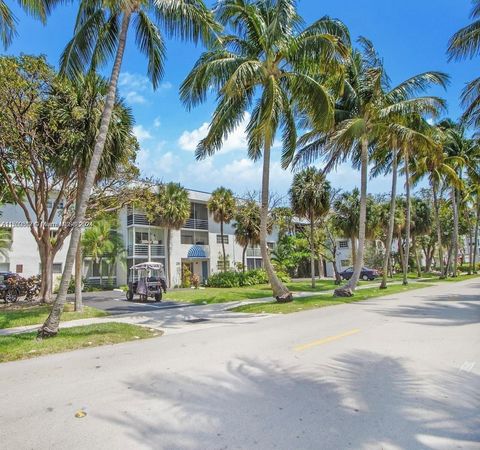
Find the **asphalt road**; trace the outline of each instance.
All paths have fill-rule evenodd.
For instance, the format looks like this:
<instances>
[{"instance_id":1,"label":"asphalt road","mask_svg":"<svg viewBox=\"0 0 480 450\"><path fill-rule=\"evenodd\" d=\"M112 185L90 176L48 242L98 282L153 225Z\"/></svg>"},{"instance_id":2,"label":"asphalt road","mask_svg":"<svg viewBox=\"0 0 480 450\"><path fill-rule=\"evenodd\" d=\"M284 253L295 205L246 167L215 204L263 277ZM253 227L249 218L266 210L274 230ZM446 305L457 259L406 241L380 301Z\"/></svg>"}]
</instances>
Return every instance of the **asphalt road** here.
<instances>
[{"instance_id":1,"label":"asphalt road","mask_svg":"<svg viewBox=\"0 0 480 450\"><path fill-rule=\"evenodd\" d=\"M443 285L369 301L274 317L252 317L239 323L197 325L194 330L153 339L100 348L94 348L0 365L0 448L4 449L262 449L335 449L480 449L480 280ZM74 418L78 409L87 412L84 418Z\"/></svg>"}]
</instances>

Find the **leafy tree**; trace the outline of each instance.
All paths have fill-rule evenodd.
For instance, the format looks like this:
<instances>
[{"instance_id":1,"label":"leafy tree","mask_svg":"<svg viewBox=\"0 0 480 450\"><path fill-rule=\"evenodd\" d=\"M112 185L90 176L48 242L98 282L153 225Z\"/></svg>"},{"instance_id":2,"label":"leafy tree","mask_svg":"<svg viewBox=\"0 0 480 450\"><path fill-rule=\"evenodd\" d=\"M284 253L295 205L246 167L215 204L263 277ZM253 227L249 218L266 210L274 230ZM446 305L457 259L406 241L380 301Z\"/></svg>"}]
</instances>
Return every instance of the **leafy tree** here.
<instances>
[{"instance_id":1,"label":"leafy tree","mask_svg":"<svg viewBox=\"0 0 480 450\"><path fill-rule=\"evenodd\" d=\"M292 300L291 293L276 275L269 258L267 243L270 163L272 146L280 128L283 151L283 164L288 167L296 150L297 132L297 117L305 117L318 129L327 130L332 122L333 105L327 87L318 81L318 75L332 72L338 73L343 58L348 55L349 40L347 30L340 22L326 18L321 19L304 29L293 0L252 1L246 0L226 0L217 3L215 9L217 17L230 33L222 39L222 46L205 53L199 59L181 87L181 98L189 109L205 101L208 93L211 89L218 94L217 106L206 137L198 144L196 155L200 160L221 149L224 140L246 116L247 111L251 112L247 129L249 155L254 161L263 158L260 245L264 265L275 297L283 301Z\"/></svg>"},{"instance_id":2,"label":"leafy tree","mask_svg":"<svg viewBox=\"0 0 480 450\"><path fill-rule=\"evenodd\" d=\"M75 221L78 225L85 220L90 193L94 185L98 170L107 141L107 133L111 124L119 76L127 40L128 31L132 21L136 34L136 43L139 49L148 59L148 75L156 89L163 74L165 51L164 40L157 25L162 25L168 35L180 38L184 40L207 41L212 39L212 33L219 30L210 12L201 0L164 0L139 2L128 0L121 2L107 2L99 0L82 0L80 4L72 40L68 44L62 55L61 67L63 73L75 79L83 73L97 68L114 57L112 69L101 115L99 131L95 138L92 155L85 177L81 194L76 205ZM57 334L60 319L65 301L81 233L79 226L73 228L58 294L50 314L38 333L38 337L49 337Z\"/></svg>"},{"instance_id":3,"label":"leafy tree","mask_svg":"<svg viewBox=\"0 0 480 450\"><path fill-rule=\"evenodd\" d=\"M316 223L324 217L328 213L330 206L331 187L329 182L325 178L325 174L311 166L295 174L289 193L291 202L292 210L297 216L309 220L310 234L309 238L310 246L311 278L312 288L315 288L315 229Z\"/></svg>"},{"instance_id":4,"label":"leafy tree","mask_svg":"<svg viewBox=\"0 0 480 450\"><path fill-rule=\"evenodd\" d=\"M234 217L236 212L236 201L232 191L229 189L223 187L219 187L213 191L207 205L210 212L213 216L215 222L220 223L220 232L222 243L223 267L223 271L227 272L227 263L224 238L224 224L229 224Z\"/></svg>"}]
</instances>

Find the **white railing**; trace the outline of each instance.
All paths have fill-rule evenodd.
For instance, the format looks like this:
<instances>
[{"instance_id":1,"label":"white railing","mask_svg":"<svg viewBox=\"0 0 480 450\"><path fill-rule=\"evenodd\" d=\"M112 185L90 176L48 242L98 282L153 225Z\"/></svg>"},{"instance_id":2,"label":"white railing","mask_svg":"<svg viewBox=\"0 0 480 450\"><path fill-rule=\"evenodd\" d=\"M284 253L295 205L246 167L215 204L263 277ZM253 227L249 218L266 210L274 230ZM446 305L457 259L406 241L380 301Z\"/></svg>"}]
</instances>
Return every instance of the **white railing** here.
<instances>
[{"instance_id":1,"label":"white railing","mask_svg":"<svg viewBox=\"0 0 480 450\"><path fill-rule=\"evenodd\" d=\"M193 229L208 230L208 220L200 219L198 219L188 218L184 226L184 228Z\"/></svg>"},{"instance_id":2,"label":"white railing","mask_svg":"<svg viewBox=\"0 0 480 450\"><path fill-rule=\"evenodd\" d=\"M165 246L158 244L132 244L128 246L128 256L149 257L147 256L156 257L161 257L165 256ZM150 246L150 251L148 250Z\"/></svg>"}]
</instances>

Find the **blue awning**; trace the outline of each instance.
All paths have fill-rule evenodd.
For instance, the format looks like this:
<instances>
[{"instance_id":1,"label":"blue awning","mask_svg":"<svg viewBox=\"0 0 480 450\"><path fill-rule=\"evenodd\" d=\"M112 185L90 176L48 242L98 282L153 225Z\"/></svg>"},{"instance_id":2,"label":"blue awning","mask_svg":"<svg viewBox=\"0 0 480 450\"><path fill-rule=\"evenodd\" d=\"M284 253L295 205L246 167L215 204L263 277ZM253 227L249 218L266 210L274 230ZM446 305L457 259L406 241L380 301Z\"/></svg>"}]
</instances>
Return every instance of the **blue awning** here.
<instances>
[{"instance_id":1,"label":"blue awning","mask_svg":"<svg viewBox=\"0 0 480 450\"><path fill-rule=\"evenodd\" d=\"M187 256L189 258L206 258L206 254L204 249L201 246L197 245L193 245L189 250Z\"/></svg>"}]
</instances>

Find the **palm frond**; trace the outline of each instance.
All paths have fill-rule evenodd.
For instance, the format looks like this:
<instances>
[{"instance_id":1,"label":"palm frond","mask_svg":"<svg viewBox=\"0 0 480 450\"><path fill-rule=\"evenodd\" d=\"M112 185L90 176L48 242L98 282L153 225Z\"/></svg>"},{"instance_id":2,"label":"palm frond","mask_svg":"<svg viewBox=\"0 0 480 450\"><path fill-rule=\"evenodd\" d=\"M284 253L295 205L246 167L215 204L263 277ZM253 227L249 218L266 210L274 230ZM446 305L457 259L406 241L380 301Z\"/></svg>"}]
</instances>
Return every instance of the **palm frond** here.
<instances>
[{"instance_id":1,"label":"palm frond","mask_svg":"<svg viewBox=\"0 0 480 450\"><path fill-rule=\"evenodd\" d=\"M480 20L477 20L466 26L453 35L448 44L448 49L449 61L456 60L461 60L467 58L472 58L476 56L480 53Z\"/></svg>"}]
</instances>

